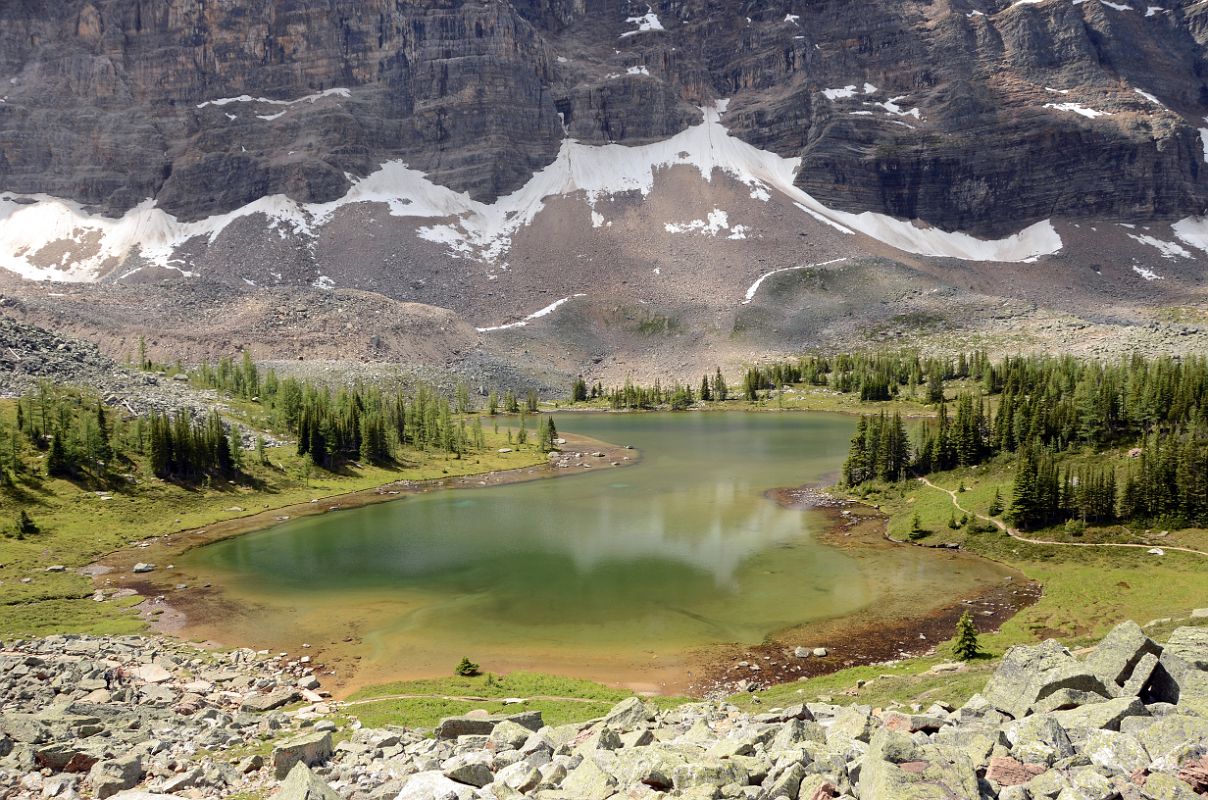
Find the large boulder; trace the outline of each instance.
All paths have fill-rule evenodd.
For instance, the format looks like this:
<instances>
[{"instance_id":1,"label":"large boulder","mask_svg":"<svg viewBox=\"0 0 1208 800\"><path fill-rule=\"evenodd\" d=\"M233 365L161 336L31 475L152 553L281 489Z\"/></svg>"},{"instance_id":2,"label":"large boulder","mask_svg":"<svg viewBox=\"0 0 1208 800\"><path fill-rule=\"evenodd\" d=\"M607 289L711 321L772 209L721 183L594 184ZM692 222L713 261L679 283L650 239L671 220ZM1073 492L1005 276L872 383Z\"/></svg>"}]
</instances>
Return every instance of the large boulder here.
<instances>
[{"instance_id":1,"label":"large boulder","mask_svg":"<svg viewBox=\"0 0 1208 800\"><path fill-rule=\"evenodd\" d=\"M750 776L749 771L733 759L709 759L702 756L699 760L676 767L672 772L673 787L681 792L706 787L721 787L729 784L746 785Z\"/></svg>"},{"instance_id":2,"label":"large boulder","mask_svg":"<svg viewBox=\"0 0 1208 800\"><path fill-rule=\"evenodd\" d=\"M1098 644L1087 657L1085 663L1092 673L1101 679L1105 687L1114 696L1118 696L1133 677L1133 673L1146 655L1152 656L1153 660L1148 662L1151 670L1163 650L1162 646L1150 639L1134 621L1126 621L1116 626ZM1141 676L1143 682L1149 675Z\"/></svg>"},{"instance_id":3,"label":"large boulder","mask_svg":"<svg viewBox=\"0 0 1208 800\"><path fill-rule=\"evenodd\" d=\"M687 748L678 749L669 745L654 744L650 745L624 749L616 751L616 775L622 784L631 786L641 784L659 791L669 791L674 785L673 773L677 767L687 764L691 757L699 757L699 750L691 750Z\"/></svg>"},{"instance_id":4,"label":"large boulder","mask_svg":"<svg viewBox=\"0 0 1208 800\"><path fill-rule=\"evenodd\" d=\"M1208 717L1208 671L1199 669L1173 652L1164 652L1161 657L1152 677L1146 686L1142 695L1146 703L1164 702L1178 705L1181 709Z\"/></svg>"},{"instance_id":5,"label":"large boulder","mask_svg":"<svg viewBox=\"0 0 1208 800\"><path fill-rule=\"evenodd\" d=\"M278 780L284 780L291 772L296 764L301 763L310 766L323 763L331 757L333 751L331 733L326 731L305 734L283 742L274 747L271 760L275 775Z\"/></svg>"},{"instance_id":6,"label":"large boulder","mask_svg":"<svg viewBox=\"0 0 1208 800\"><path fill-rule=\"evenodd\" d=\"M442 770L445 777L458 783L480 788L492 782L495 777L490 766L491 760L489 754L482 752L472 752L455 756L442 764Z\"/></svg>"},{"instance_id":7,"label":"large boulder","mask_svg":"<svg viewBox=\"0 0 1208 800\"><path fill-rule=\"evenodd\" d=\"M254 695L244 700L241 707L245 711L261 713L280 708L298 700L300 696L294 688L290 687L276 689L268 693Z\"/></svg>"},{"instance_id":8,"label":"large boulder","mask_svg":"<svg viewBox=\"0 0 1208 800\"><path fill-rule=\"evenodd\" d=\"M1169 638L1165 647L1166 651L1179 658L1195 669L1202 670L1208 670L1208 627L1181 627L1173 631Z\"/></svg>"},{"instance_id":9,"label":"large boulder","mask_svg":"<svg viewBox=\"0 0 1208 800\"><path fill-rule=\"evenodd\" d=\"M1189 755L1198 748L1208 751L1208 718L1180 713L1162 717L1134 733L1151 758L1155 767L1161 769L1174 769Z\"/></svg>"},{"instance_id":10,"label":"large boulder","mask_svg":"<svg viewBox=\"0 0 1208 800\"><path fill-rule=\"evenodd\" d=\"M643 723L654 719L654 708L648 705L638 697L631 697L622 701L612 708L604 718L604 723L615 730L622 731L635 727Z\"/></svg>"},{"instance_id":11,"label":"large boulder","mask_svg":"<svg viewBox=\"0 0 1208 800\"><path fill-rule=\"evenodd\" d=\"M274 800L342 800L338 794L320 778L313 773L305 763L300 761L295 763L282 783Z\"/></svg>"},{"instance_id":12,"label":"large boulder","mask_svg":"<svg viewBox=\"0 0 1208 800\"><path fill-rule=\"evenodd\" d=\"M1075 659L1065 647L1054 640L1048 640L1036 646L1014 646L1008 650L983 692L985 699L998 710L1016 719L1023 718L1037 702L1063 689L1095 693L1106 698L1112 695L1101 678L1086 665Z\"/></svg>"},{"instance_id":13,"label":"large boulder","mask_svg":"<svg viewBox=\"0 0 1208 800\"><path fill-rule=\"evenodd\" d=\"M864 759L859 774L859 797L864 798L893 798L897 800L951 800L955 798L976 798L980 796L978 777L969 758L960 749L932 744L918 744L907 734L881 729L872 738L868 754Z\"/></svg>"},{"instance_id":14,"label":"large boulder","mask_svg":"<svg viewBox=\"0 0 1208 800\"><path fill-rule=\"evenodd\" d=\"M505 719L499 722L488 736L488 746L497 751L518 749L524 745L533 732L513 721Z\"/></svg>"},{"instance_id":15,"label":"large boulder","mask_svg":"<svg viewBox=\"0 0 1208 800\"><path fill-rule=\"evenodd\" d=\"M1130 734L1106 730L1091 731L1078 750L1088 758L1094 765L1114 775L1130 776L1137 771L1146 768L1151 760L1149 754L1138 738Z\"/></svg>"},{"instance_id":16,"label":"large boulder","mask_svg":"<svg viewBox=\"0 0 1208 800\"><path fill-rule=\"evenodd\" d=\"M438 771L424 771L412 775L407 778L395 800L449 800L453 798L457 800L471 800L475 795L474 789L470 786L452 781Z\"/></svg>"},{"instance_id":17,"label":"large boulder","mask_svg":"<svg viewBox=\"0 0 1208 800\"><path fill-rule=\"evenodd\" d=\"M96 798L103 800L123 790L130 789L138 784L144 774L141 760L138 755L130 754L119 758L100 761L94 764L89 773L89 780Z\"/></svg>"},{"instance_id":18,"label":"large boulder","mask_svg":"<svg viewBox=\"0 0 1208 800\"><path fill-rule=\"evenodd\" d=\"M500 722L506 720L534 732L541 729L543 724L541 711L530 711L502 717L471 715L450 717L442 719L435 731L436 738L454 740L461 736L472 735L488 736Z\"/></svg>"},{"instance_id":19,"label":"large boulder","mask_svg":"<svg viewBox=\"0 0 1208 800\"><path fill-rule=\"evenodd\" d=\"M610 773L601 768L595 759L589 756L584 758L580 764L568 773L561 786L562 794L578 800L605 800L613 795L617 788L617 781Z\"/></svg>"},{"instance_id":20,"label":"large boulder","mask_svg":"<svg viewBox=\"0 0 1208 800\"><path fill-rule=\"evenodd\" d=\"M1122 720L1129 717L1142 717L1149 716L1149 712L1137 697L1121 697L1103 702L1091 704L1068 710L1053 712L1053 716L1075 741L1083 739L1091 732L1097 730L1119 731Z\"/></svg>"}]
</instances>

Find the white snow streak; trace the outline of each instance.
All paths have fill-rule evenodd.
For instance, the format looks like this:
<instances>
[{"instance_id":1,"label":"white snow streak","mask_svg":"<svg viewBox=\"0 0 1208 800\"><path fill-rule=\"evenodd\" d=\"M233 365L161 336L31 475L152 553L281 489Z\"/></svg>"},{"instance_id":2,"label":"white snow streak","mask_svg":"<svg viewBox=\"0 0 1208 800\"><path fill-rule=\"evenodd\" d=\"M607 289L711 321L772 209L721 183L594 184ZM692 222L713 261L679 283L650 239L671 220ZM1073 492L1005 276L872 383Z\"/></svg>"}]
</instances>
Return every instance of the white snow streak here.
<instances>
[{"instance_id":1,"label":"white snow streak","mask_svg":"<svg viewBox=\"0 0 1208 800\"><path fill-rule=\"evenodd\" d=\"M1061 250L1061 239L1047 220L1004 239L987 241L869 212L854 214L827 208L794 184L801 159L781 157L733 137L721 123L717 108L703 109L704 121L664 141L631 147L614 144L596 146L565 139L557 157L519 189L489 205L436 183L399 161L391 161L354 183L344 196L328 203L300 204L282 195L267 196L228 213L193 222L181 222L148 200L116 219L90 215L78 204L43 195L23 197L0 193L0 266L34 280L91 281L135 252L151 263L178 270L188 266L175 257L176 248L195 237L206 237L211 244L232 221L257 214L265 215L272 230L313 237L315 228L328 222L341 208L358 203L382 203L394 217L432 220L417 232L420 238L446 246L451 255L495 263L510 250L513 235L536 219L547 198L580 194L592 210L600 198L627 193L649 194L659 171L677 166L695 167L706 182L718 171L746 184L753 198L767 201L776 190L807 214L845 233L861 232L909 253L983 261L1021 261ZM69 256L47 247L60 242L71 245ZM46 264L53 252L56 263Z\"/></svg>"},{"instance_id":2,"label":"white snow streak","mask_svg":"<svg viewBox=\"0 0 1208 800\"><path fill-rule=\"evenodd\" d=\"M854 84L836 89L824 89L821 93L829 100L847 99L855 96L857 88Z\"/></svg>"},{"instance_id":3,"label":"white snow streak","mask_svg":"<svg viewBox=\"0 0 1208 800\"><path fill-rule=\"evenodd\" d=\"M347 98L351 96L351 91L347 88L333 88L292 100L278 100L260 97L252 97L246 94L236 97L222 98L197 104L196 108L201 109L211 106L223 106L234 103L259 103L284 106L290 106L306 102L313 103L325 97L336 96Z\"/></svg>"},{"instance_id":4,"label":"white snow streak","mask_svg":"<svg viewBox=\"0 0 1208 800\"><path fill-rule=\"evenodd\" d=\"M1159 250L1164 258L1173 259L1177 257L1188 258L1193 258L1192 254L1182 246L1174 242L1168 242L1146 234L1139 235L1129 233L1129 238L1146 245L1151 246Z\"/></svg>"},{"instance_id":5,"label":"white snow streak","mask_svg":"<svg viewBox=\"0 0 1208 800\"><path fill-rule=\"evenodd\" d=\"M638 29L621 33L621 38L625 38L645 32L654 31L665 31L657 15L649 5L648 11L645 15L627 18L626 22L636 25Z\"/></svg>"},{"instance_id":6,"label":"white snow streak","mask_svg":"<svg viewBox=\"0 0 1208 800\"><path fill-rule=\"evenodd\" d=\"M704 220L699 219L684 223L666 223L663 228L669 233L687 233L696 232L715 237L723 231L730 231L727 238L733 240L740 240L745 239L749 228L741 224L730 226L727 212L720 209L714 208Z\"/></svg>"},{"instance_id":7,"label":"white snow streak","mask_svg":"<svg viewBox=\"0 0 1208 800\"><path fill-rule=\"evenodd\" d=\"M1047 103L1043 107L1068 112L1072 112L1083 116L1092 119L1102 116L1111 116L1110 112L1101 111L1084 107L1079 103L1071 102L1065 103Z\"/></svg>"},{"instance_id":8,"label":"white snow streak","mask_svg":"<svg viewBox=\"0 0 1208 800\"><path fill-rule=\"evenodd\" d=\"M1163 276L1159 275L1147 268L1134 264L1131 269L1149 283L1150 282L1163 279Z\"/></svg>"},{"instance_id":9,"label":"white snow streak","mask_svg":"<svg viewBox=\"0 0 1208 800\"><path fill-rule=\"evenodd\" d=\"M779 269L771 271L759 277L747 290L741 304L749 304L755 296L761 284L768 278L783 272L826 266L848 260L847 258L839 258L828 261L812 264L799 265Z\"/></svg>"},{"instance_id":10,"label":"white snow streak","mask_svg":"<svg viewBox=\"0 0 1208 800\"><path fill-rule=\"evenodd\" d=\"M562 298L516 322L509 323L496 326L476 328L476 332L483 333L525 327L530 322L536 319L549 315L566 303L572 299L587 296L581 292L570 296Z\"/></svg>"},{"instance_id":11,"label":"white snow streak","mask_svg":"<svg viewBox=\"0 0 1208 800\"><path fill-rule=\"evenodd\" d=\"M1135 92L1146 100L1155 105L1165 108L1166 106L1154 95L1140 89L1135 89Z\"/></svg>"}]
</instances>

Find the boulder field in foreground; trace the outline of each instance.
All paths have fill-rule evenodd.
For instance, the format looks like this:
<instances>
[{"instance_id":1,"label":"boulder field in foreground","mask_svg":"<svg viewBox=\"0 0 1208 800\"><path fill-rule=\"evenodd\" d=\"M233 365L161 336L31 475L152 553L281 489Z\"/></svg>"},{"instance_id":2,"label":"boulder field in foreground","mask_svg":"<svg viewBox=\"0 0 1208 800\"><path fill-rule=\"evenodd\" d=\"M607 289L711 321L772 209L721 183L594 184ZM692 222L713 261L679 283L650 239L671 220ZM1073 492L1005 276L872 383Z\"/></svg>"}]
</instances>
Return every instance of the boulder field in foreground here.
<instances>
[{"instance_id":1,"label":"boulder field in foreground","mask_svg":"<svg viewBox=\"0 0 1208 800\"><path fill-rule=\"evenodd\" d=\"M150 638L96 639L69 637L12 643L0 653L0 797L113 797L128 800L225 797L242 792L285 800L506 800L523 797L563 800L658 797L817 800L848 797L869 800L1194 800L1208 794L1208 627L1180 627L1161 645L1130 622L1119 625L1082 659L1054 641L1009 650L983 691L956 710L947 706L878 709L807 702L752 715L724 702L696 703L661 712L638 698L626 699L600 720L546 727L537 711L493 718L478 713L446 720L433 733L398 728L337 730L322 702L283 712L277 704L313 691L314 678L303 663L244 651L217 655Z\"/></svg>"}]
</instances>

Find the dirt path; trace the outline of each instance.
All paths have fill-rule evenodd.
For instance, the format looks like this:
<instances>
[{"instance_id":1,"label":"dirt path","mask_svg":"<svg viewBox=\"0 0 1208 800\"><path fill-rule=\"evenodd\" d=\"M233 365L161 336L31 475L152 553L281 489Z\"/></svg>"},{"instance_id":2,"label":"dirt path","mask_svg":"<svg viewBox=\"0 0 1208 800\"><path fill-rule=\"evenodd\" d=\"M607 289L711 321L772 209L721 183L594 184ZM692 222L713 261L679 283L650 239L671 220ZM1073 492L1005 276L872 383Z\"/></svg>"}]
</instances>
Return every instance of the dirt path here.
<instances>
[{"instance_id":1,"label":"dirt path","mask_svg":"<svg viewBox=\"0 0 1208 800\"><path fill-rule=\"evenodd\" d=\"M1024 536L1017 530L994 518L971 511L961 506L958 500L956 491L937 486L924 477L919 477L919 481L929 487L948 494L955 508L963 513L994 524L998 529L1015 539L1024 542L1033 544L1072 547L1142 548L1147 550L1156 548L1165 551L1185 552L1201 556L1208 557L1208 552L1177 546L1160 546L1144 544L1116 543L1062 542L1029 538Z\"/></svg>"}]
</instances>

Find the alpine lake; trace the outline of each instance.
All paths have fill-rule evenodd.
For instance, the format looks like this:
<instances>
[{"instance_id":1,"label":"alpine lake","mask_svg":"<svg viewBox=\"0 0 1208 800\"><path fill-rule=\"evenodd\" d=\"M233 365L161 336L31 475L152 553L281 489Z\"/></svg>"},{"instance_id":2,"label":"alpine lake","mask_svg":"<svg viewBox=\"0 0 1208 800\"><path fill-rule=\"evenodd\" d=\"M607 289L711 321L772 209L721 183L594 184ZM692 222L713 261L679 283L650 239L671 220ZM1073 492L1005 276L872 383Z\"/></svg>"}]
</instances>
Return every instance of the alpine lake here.
<instances>
[{"instance_id":1,"label":"alpine lake","mask_svg":"<svg viewBox=\"0 0 1208 800\"><path fill-rule=\"evenodd\" d=\"M845 620L900 620L948 605L1005 580L1008 570L972 556L908 546L839 546L819 540L837 521L833 511L784 507L766 494L774 488L833 481L846 453L856 418L837 414L716 412L628 414L566 413L554 417L559 430L637 448L640 458L625 468L576 470L569 476L480 488L439 490L365 507L299 519L185 552L176 567L214 587L208 613L190 621L183 633L192 638L291 651L306 642L319 662L337 665L345 688L388 680L449 675L462 655L499 674L519 669L582 677L650 692L682 691L712 652L761 643L769 637L808 645L812 626L841 631Z\"/></svg>"}]
</instances>

